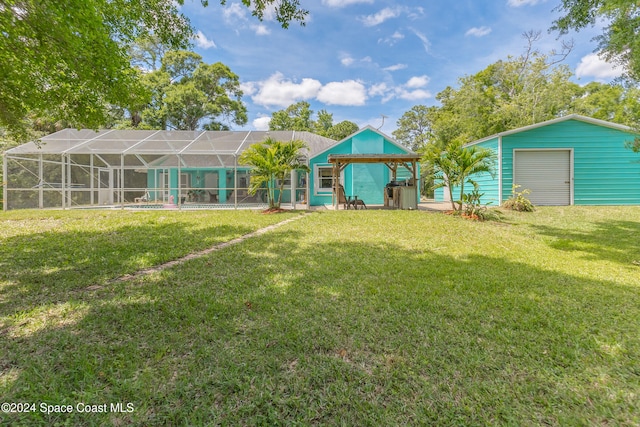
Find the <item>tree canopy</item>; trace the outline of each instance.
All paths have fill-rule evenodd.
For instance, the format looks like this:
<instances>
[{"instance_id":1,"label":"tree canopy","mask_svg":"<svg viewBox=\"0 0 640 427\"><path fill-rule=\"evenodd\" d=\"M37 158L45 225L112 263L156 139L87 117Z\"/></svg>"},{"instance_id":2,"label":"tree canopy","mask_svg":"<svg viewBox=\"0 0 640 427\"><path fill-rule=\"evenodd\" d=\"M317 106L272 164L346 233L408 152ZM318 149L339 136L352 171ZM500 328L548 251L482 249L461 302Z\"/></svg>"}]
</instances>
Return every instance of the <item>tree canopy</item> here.
<instances>
[{"instance_id":1,"label":"tree canopy","mask_svg":"<svg viewBox=\"0 0 640 427\"><path fill-rule=\"evenodd\" d=\"M358 125L350 121L343 121L333 125L333 115L325 110L319 110L317 121L312 119L314 112L310 107L309 103L305 101L301 101L291 105L285 109L272 113L272 118L269 124L269 130L288 130L307 131L339 141L345 138L355 132L359 129Z\"/></svg>"},{"instance_id":2,"label":"tree canopy","mask_svg":"<svg viewBox=\"0 0 640 427\"><path fill-rule=\"evenodd\" d=\"M636 122L640 112L640 93L637 88L596 82L581 86L571 81L572 73L561 61L565 54L542 54L531 47L537 33L528 33L529 46L522 55L495 62L480 72L460 78L458 87L447 87L435 96L441 105L430 107L419 105L404 113L397 123L398 127L393 134L401 143L414 149L433 143L444 144L457 140L468 142L508 130L518 128L572 113L576 113L631 126Z\"/></svg>"},{"instance_id":3,"label":"tree canopy","mask_svg":"<svg viewBox=\"0 0 640 427\"><path fill-rule=\"evenodd\" d=\"M181 14L178 8L185 0L122 0L114 1L92 0L0 0L0 26L2 33L0 40L0 125L13 137L25 139L33 121L44 117L53 122L62 121L75 125L96 128L106 123L112 106L128 106L140 103L140 98L145 92L138 73L131 64L131 47L137 38L154 36L162 45L174 50L185 49L190 45L193 30L187 18ZM268 10L286 28L292 20L303 24L308 12L301 8L298 0L241 0L258 19L264 19ZM201 0L202 6L208 6L209 0Z\"/></svg>"},{"instance_id":4,"label":"tree canopy","mask_svg":"<svg viewBox=\"0 0 640 427\"><path fill-rule=\"evenodd\" d=\"M634 81L640 81L640 39L638 35L640 31L640 5L637 1L621 0L562 0L557 10L565 14L555 22L551 30L557 30L562 34L566 34L570 29L579 30L588 26L592 26L604 18L608 25L604 29L603 33L595 38L598 43L598 50L607 61L618 64L622 66L628 79Z\"/></svg>"}]
</instances>

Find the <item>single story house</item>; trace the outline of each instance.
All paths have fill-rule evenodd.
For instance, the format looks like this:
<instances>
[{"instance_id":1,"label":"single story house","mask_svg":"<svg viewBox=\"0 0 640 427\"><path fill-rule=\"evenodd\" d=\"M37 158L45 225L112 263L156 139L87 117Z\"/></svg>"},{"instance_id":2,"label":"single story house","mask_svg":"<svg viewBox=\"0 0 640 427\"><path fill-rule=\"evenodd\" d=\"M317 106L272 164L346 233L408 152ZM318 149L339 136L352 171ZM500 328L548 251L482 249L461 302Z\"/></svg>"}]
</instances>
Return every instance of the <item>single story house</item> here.
<instances>
[{"instance_id":1,"label":"single story house","mask_svg":"<svg viewBox=\"0 0 640 427\"><path fill-rule=\"evenodd\" d=\"M282 200L285 205L332 205L332 174L327 172L327 156L332 153L346 154L361 153L373 154L410 152L377 130L367 126L340 142L308 132L292 131L186 131L65 129L32 142L5 151L3 166L4 179L3 210L27 208L111 206L150 208L171 205L210 208L263 207L266 201L266 191L249 194L250 167L239 163L241 153L252 144L265 141L269 137L279 141L301 140L308 146L303 154L311 170L310 174L294 172L286 181ZM357 195L368 204L382 203L385 184L391 179L385 164L355 164L347 167L340 178L347 194Z\"/></svg>"},{"instance_id":2,"label":"single story house","mask_svg":"<svg viewBox=\"0 0 640 427\"><path fill-rule=\"evenodd\" d=\"M484 194L481 201L496 206L510 198L514 184L520 186L519 191L527 188L531 192L527 197L536 205L640 205L640 155L626 147L626 143L633 140L637 135L630 127L610 122L573 114L559 118L504 132L475 141L467 145L491 149L495 154L494 174L480 174L472 177L480 186L480 192ZM442 188L437 190L435 196L437 201L448 201L448 192ZM454 199L460 195L454 192Z\"/></svg>"}]
</instances>

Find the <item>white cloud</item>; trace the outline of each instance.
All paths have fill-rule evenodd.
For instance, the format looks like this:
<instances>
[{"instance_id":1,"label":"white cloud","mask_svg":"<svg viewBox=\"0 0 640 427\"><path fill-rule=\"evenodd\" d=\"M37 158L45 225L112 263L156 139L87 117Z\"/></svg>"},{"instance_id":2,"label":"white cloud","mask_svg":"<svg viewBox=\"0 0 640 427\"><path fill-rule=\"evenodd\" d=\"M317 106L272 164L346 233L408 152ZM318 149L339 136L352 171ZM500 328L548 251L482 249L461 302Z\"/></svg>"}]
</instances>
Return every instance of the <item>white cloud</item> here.
<instances>
[{"instance_id":1,"label":"white cloud","mask_svg":"<svg viewBox=\"0 0 640 427\"><path fill-rule=\"evenodd\" d=\"M370 96L382 96L388 93L389 89L386 83L382 82L383 83L376 84L370 87L369 92Z\"/></svg>"},{"instance_id":2,"label":"white cloud","mask_svg":"<svg viewBox=\"0 0 640 427\"><path fill-rule=\"evenodd\" d=\"M356 106L361 106L365 104L367 97L365 86L360 82L353 80L349 80L341 82L332 82L327 84L321 88L317 96L317 100L329 105Z\"/></svg>"},{"instance_id":3,"label":"white cloud","mask_svg":"<svg viewBox=\"0 0 640 427\"><path fill-rule=\"evenodd\" d=\"M429 83L430 79L428 76L424 75L420 76L417 76L411 77L408 81L405 86L408 88L420 88L425 86Z\"/></svg>"},{"instance_id":4,"label":"white cloud","mask_svg":"<svg viewBox=\"0 0 640 427\"><path fill-rule=\"evenodd\" d=\"M396 71L404 69L405 69L409 66L406 64L396 64L391 66L383 68L384 71Z\"/></svg>"},{"instance_id":5,"label":"white cloud","mask_svg":"<svg viewBox=\"0 0 640 427\"><path fill-rule=\"evenodd\" d=\"M514 7L520 7L526 5L535 5L539 3L545 2L547 0L508 0L508 5Z\"/></svg>"},{"instance_id":6,"label":"white cloud","mask_svg":"<svg viewBox=\"0 0 640 427\"><path fill-rule=\"evenodd\" d=\"M373 0L322 0L322 4L326 6L338 8L346 7L346 6L354 4L358 4L362 3L371 4L375 1Z\"/></svg>"},{"instance_id":7,"label":"white cloud","mask_svg":"<svg viewBox=\"0 0 640 427\"><path fill-rule=\"evenodd\" d=\"M410 101L415 101L427 99L432 97L431 92L423 89L419 89L408 91L405 89L401 88L397 90L397 96L402 99Z\"/></svg>"},{"instance_id":8,"label":"white cloud","mask_svg":"<svg viewBox=\"0 0 640 427\"><path fill-rule=\"evenodd\" d=\"M356 60L352 57L348 55L344 55L340 60L342 65L347 67L352 65L355 61Z\"/></svg>"},{"instance_id":9,"label":"white cloud","mask_svg":"<svg viewBox=\"0 0 640 427\"><path fill-rule=\"evenodd\" d=\"M395 33L388 37L379 39L378 42L384 44L388 44L386 45L392 46L394 45L405 37L405 36L401 33L397 31Z\"/></svg>"},{"instance_id":10,"label":"white cloud","mask_svg":"<svg viewBox=\"0 0 640 427\"><path fill-rule=\"evenodd\" d=\"M214 41L210 40L206 37L202 31L197 31L196 35L194 37L195 42L197 46L203 49L208 49L217 47Z\"/></svg>"},{"instance_id":11,"label":"white cloud","mask_svg":"<svg viewBox=\"0 0 640 427\"><path fill-rule=\"evenodd\" d=\"M594 52L583 57L576 68L576 75L578 78L585 77L594 77L597 79L612 79L621 76L623 72L622 68L616 68L611 64L602 59Z\"/></svg>"},{"instance_id":12,"label":"white cloud","mask_svg":"<svg viewBox=\"0 0 640 427\"><path fill-rule=\"evenodd\" d=\"M252 123L254 128L259 131L264 131L269 130L269 124L272 118L270 116L260 115L258 118L254 119Z\"/></svg>"},{"instance_id":13,"label":"white cloud","mask_svg":"<svg viewBox=\"0 0 640 427\"><path fill-rule=\"evenodd\" d=\"M250 96L256 93L257 89L255 83L251 82L243 82L245 83L240 83L240 88L242 91L244 95L246 95Z\"/></svg>"},{"instance_id":14,"label":"white cloud","mask_svg":"<svg viewBox=\"0 0 640 427\"><path fill-rule=\"evenodd\" d=\"M299 101L315 98L323 85L317 80L309 78L305 78L299 83L286 79L282 73L276 72L265 81L254 83L259 88L256 94L251 97L256 104L264 106L275 106L286 107Z\"/></svg>"},{"instance_id":15,"label":"white cloud","mask_svg":"<svg viewBox=\"0 0 640 427\"><path fill-rule=\"evenodd\" d=\"M247 10L246 8L238 3L231 3L229 6L223 9L223 16L227 22L232 21L235 19L246 20L247 18L246 14Z\"/></svg>"},{"instance_id":16,"label":"white cloud","mask_svg":"<svg viewBox=\"0 0 640 427\"><path fill-rule=\"evenodd\" d=\"M375 14L361 17L359 19L365 26L369 27L378 25L384 22L389 19L395 18L399 16L401 12L401 8L384 8Z\"/></svg>"},{"instance_id":17,"label":"white cloud","mask_svg":"<svg viewBox=\"0 0 640 427\"><path fill-rule=\"evenodd\" d=\"M424 88L430 82L430 78L425 75L420 76L415 76L411 78L403 85L391 87L384 83L375 84L369 88L369 96L378 96L382 97L381 102L383 104L395 98L411 101L421 101L432 97L432 93Z\"/></svg>"},{"instance_id":18,"label":"white cloud","mask_svg":"<svg viewBox=\"0 0 640 427\"><path fill-rule=\"evenodd\" d=\"M480 27L474 27L468 30L465 34L465 36L469 36L480 37L490 34L493 30L489 27L484 26Z\"/></svg>"},{"instance_id":19,"label":"white cloud","mask_svg":"<svg viewBox=\"0 0 640 427\"><path fill-rule=\"evenodd\" d=\"M260 36L263 35L269 35L271 32L265 25L261 24L257 25L252 25L252 27L251 27L255 32L255 34Z\"/></svg>"},{"instance_id":20,"label":"white cloud","mask_svg":"<svg viewBox=\"0 0 640 427\"><path fill-rule=\"evenodd\" d=\"M424 34L417 30L412 28L411 31L422 41L424 48L427 53L431 52L430 51L431 44L429 40Z\"/></svg>"}]
</instances>

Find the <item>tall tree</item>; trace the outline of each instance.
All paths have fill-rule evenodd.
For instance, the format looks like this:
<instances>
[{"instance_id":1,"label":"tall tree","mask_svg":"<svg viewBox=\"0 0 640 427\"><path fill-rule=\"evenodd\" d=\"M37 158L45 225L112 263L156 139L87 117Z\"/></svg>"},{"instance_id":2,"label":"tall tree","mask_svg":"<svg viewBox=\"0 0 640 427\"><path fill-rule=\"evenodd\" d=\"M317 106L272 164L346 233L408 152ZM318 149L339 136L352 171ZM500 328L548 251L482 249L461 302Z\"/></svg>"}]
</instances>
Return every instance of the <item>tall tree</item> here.
<instances>
[{"instance_id":1,"label":"tall tree","mask_svg":"<svg viewBox=\"0 0 640 427\"><path fill-rule=\"evenodd\" d=\"M165 44L177 48L186 46L192 33L188 21L179 13L174 0L125 0L117 2L108 2L93 0L71 0L63 2L52 0L24 0L19 2L0 1L0 27L3 35L0 39L0 126L5 126L11 133L25 135L29 115L48 116L56 120L62 119L92 127L100 126L108 115L108 104L130 103L141 91L137 73L132 69L126 47L139 35L153 33Z\"/></svg>"},{"instance_id":2,"label":"tall tree","mask_svg":"<svg viewBox=\"0 0 640 427\"><path fill-rule=\"evenodd\" d=\"M0 127L4 127L12 136L22 139L27 138L32 118L48 117L54 122L61 120L89 127L99 127L109 120L110 104L130 107L144 91L139 81L137 72L132 68L129 48L138 36L154 37L172 49L183 49L189 46L193 31L187 19L177 9L185 0L123 0L115 1L93 0L0 0L0 26L2 33L0 40ZM241 0L261 20L269 12L286 28L292 20L303 24L308 12L300 7L300 0ZM205 7L210 0L200 0Z\"/></svg>"},{"instance_id":3,"label":"tall tree","mask_svg":"<svg viewBox=\"0 0 640 427\"><path fill-rule=\"evenodd\" d=\"M416 105L408 111L404 113L397 123L397 128L392 134L396 140L406 147L416 152L424 148L428 142L433 136L432 131L433 115L438 107L429 107L422 105Z\"/></svg>"},{"instance_id":4,"label":"tall tree","mask_svg":"<svg viewBox=\"0 0 640 427\"><path fill-rule=\"evenodd\" d=\"M269 130L288 130L307 131L339 141L345 138L359 129L358 125L349 121L343 121L337 124L333 125L333 115L325 110L320 110L316 122L312 118L314 111L310 109L310 104L304 100L291 105L285 109L272 113L272 118L269 124Z\"/></svg>"},{"instance_id":5,"label":"tall tree","mask_svg":"<svg viewBox=\"0 0 640 427\"><path fill-rule=\"evenodd\" d=\"M310 104L304 100L291 105L285 109L272 113L272 118L269 124L269 130L286 130L309 131L313 130L313 122L311 118L313 114L313 110L310 109Z\"/></svg>"},{"instance_id":6,"label":"tall tree","mask_svg":"<svg viewBox=\"0 0 640 427\"><path fill-rule=\"evenodd\" d=\"M210 130L228 130L232 124L243 125L248 121L246 107L241 100L242 93L238 76L222 63L205 64L199 54L186 51L169 51L162 59L161 69L142 75L142 81L148 92L148 102L142 106L139 113L134 110L131 111L131 126L148 128L194 130L201 126ZM139 114L142 122L136 124L133 119Z\"/></svg>"},{"instance_id":7,"label":"tall tree","mask_svg":"<svg viewBox=\"0 0 640 427\"><path fill-rule=\"evenodd\" d=\"M626 76L629 80L640 81L640 39L638 35L640 31L640 5L637 1L621 0L562 0L557 10L565 15L555 21L552 30L557 30L562 34L566 34L571 29L579 30L588 26L592 26L603 20L608 23L603 33L595 38L598 43L598 48L603 57L609 62L616 63L623 67Z\"/></svg>"}]
</instances>

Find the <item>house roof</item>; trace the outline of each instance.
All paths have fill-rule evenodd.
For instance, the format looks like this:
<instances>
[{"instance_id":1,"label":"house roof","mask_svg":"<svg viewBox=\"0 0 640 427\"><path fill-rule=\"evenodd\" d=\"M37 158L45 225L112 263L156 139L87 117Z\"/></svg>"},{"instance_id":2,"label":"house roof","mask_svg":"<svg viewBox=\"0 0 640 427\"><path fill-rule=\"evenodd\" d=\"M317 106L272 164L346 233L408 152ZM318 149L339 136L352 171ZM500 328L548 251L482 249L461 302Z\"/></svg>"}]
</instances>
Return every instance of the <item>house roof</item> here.
<instances>
[{"instance_id":1,"label":"house roof","mask_svg":"<svg viewBox=\"0 0 640 427\"><path fill-rule=\"evenodd\" d=\"M515 134L562 122L570 120L575 120L596 125L619 130L626 132L634 132L634 130L628 126L576 114L571 114L562 117L511 130L498 133L466 144L466 146L470 146L489 140L496 138Z\"/></svg>"},{"instance_id":2,"label":"house roof","mask_svg":"<svg viewBox=\"0 0 640 427\"><path fill-rule=\"evenodd\" d=\"M308 148L305 154L310 157L332 145L336 141L309 132L297 131L177 131L155 130L111 130L65 129L44 137L39 141L33 141L8 150L8 155L29 154L54 154L147 155L220 155L237 156L252 144L263 141L269 137L280 141L301 140L305 142Z\"/></svg>"},{"instance_id":3,"label":"house roof","mask_svg":"<svg viewBox=\"0 0 640 427\"><path fill-rule=\"evenodd\" d=\"M376 133L382 136L386 140L390 143L396 146L408 154L413 154L413 152L406 147L401 145L392 138L375 128L369 125L367 125L354 133L339 141L335 142L330 146L310 156L311 157L315 157L325 153L329 151L335 147L339 145L363 132L368 131Z\"/></svg>"}]
</instances>

